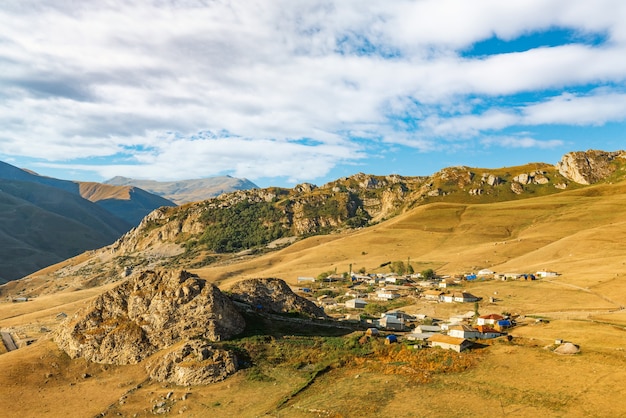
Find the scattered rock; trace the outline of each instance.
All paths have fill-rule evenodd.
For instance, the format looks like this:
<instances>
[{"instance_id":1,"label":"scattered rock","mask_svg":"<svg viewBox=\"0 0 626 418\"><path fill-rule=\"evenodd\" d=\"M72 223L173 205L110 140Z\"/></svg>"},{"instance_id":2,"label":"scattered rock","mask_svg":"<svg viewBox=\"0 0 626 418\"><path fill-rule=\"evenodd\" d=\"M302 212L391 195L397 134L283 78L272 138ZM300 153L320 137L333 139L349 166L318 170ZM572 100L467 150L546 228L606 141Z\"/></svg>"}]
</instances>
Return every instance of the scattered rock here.
<instances>
[{"instance_id":1,"label":"scattered rock","mask_svg":"<svg viewBox=\"0 0 626 418\"><path fill-rule=\"evenodd\" d=\"M511 189L514 193L519 195L520 194L524 192L523 186L520 183L516 182L512 182L511 185Z\"/></svg>"},{"instance_id":2,"label":"scattered rock","mask_svg":"<svg viewBox=\"0 0 626 418\"><path fill-rule=\"evenodd\" d=\"M554 350L554 353L564 355L569 355L576 354L580 352L580 350L579 346L569 342L565 342L558 347Z\"/></svg>"}]
</instances>

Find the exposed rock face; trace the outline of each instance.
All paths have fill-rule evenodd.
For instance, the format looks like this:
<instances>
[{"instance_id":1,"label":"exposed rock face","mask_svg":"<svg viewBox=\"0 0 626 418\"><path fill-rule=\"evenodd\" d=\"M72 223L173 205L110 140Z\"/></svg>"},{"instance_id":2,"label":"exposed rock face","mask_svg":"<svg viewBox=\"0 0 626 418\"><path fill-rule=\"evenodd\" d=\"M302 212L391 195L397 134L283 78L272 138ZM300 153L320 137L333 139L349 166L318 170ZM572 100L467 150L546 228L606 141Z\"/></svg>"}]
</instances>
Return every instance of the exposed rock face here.
<instances>
[{"instance_id":1,"label":"exposed rock face","mask_svg":"<svg viewBox=\"0 0 626 418\"><path fill-rule=\"evenodd\" d=\"M514 193L519 195L520 194L524 192L523 186L519 183L518 182L515 182L511 183L511 189Z\"/></svg>"},{"instance_id":2,"label":"exposed rock face","mask_svg":"<svg viewBox=\"0 0 626 418\"><path fill-rule=\"evenodd\" d=\"M560 174L569 179L577 183L586 185L595 183L604 179L611 175L615 171L615 166L611 163L617 158L626 158L626 151L609 152L594 150L589 150L584 152L571 152L563 156L561 160L556 166Z\"/></svg>"},{"instance_id":3,"label":"exposed rock face","mask_svg":"<svg viewBox=\"0 0 626 418\"><path fill-rule=\"evenodd\" d=\"M263 310L275 313L285 313L296 312L307 316L316 317L325 317L323 309L319 307L312 302L300 296L295 294L283 280L274 278L264 278L262 279L249 279L236 283L231 289L232 298L237 301L243 302Z\"/></svg>"},{"instance_id":4,"label":"exposed rock face","mask_svg":"<svg viewBox=\"0 0 626 418\"><path fill-rule=\"evenodd\" d=\"M146 271L101 295L88 306L80 311L61 325L55 336L55 341L71 358L81 357L94 362L112 364L128 364L140 362L148 356L179 341L199 337L214 341L227 339L243 331L245 322L230 300L215 286L185 271Z\"/></svg>"},{"instance_id":5,"label":"exposed rock face","mask_svg":"<svg viewBox=\"0 0 626 418\"><path fill-rule=\"evenodd\" d=\"M160 382L167 382L183 386L208 384L224 380L237 371L237 358L232 352L215 348L203 341L194 340L185 343L182 347L174 349L159 359L150 362L146 367L151 378Z\"/></svg>"}]
</instances>

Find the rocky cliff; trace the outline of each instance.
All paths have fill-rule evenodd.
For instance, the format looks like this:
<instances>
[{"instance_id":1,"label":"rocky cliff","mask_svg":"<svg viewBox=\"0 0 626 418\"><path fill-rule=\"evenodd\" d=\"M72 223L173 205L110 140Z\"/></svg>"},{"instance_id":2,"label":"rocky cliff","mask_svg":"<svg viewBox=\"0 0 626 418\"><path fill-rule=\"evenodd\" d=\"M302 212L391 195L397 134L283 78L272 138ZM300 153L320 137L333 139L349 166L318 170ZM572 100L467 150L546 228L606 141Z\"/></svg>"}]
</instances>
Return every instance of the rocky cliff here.
<instances>
[{"instance_id":1,"label":"rocky cliff","mask_svg":"<svg viewBox=\"0 0 626 418\"><path fill-rule=\"evenodd\" d=\"M626 162L626 151L620 151L610 152L595 150L584 151L572 152L565 154L557 165L558 172L568 179L577 183L587 185L596 183L609 177L620 167L619 159L622 165Z\"/></svg>"},{"instance_id":2,"label":"rocky cliff","mask_svg":"<svg viewBox=\"0 0 626 418\"><path fill-rule=\"evenodd\" d=\"M245 325L244 320L232 303L217 287L196 276L184 271L161 271L146 271L133 277L111 290L102 294L88 306L66 320L55 335L55 341L71 358L82 357L92 362L112 364L129 364L139 362L157 351L168 347L182 340L201 338L212 341L227 339L243 331Z\"/></svg>"}]
</instances>

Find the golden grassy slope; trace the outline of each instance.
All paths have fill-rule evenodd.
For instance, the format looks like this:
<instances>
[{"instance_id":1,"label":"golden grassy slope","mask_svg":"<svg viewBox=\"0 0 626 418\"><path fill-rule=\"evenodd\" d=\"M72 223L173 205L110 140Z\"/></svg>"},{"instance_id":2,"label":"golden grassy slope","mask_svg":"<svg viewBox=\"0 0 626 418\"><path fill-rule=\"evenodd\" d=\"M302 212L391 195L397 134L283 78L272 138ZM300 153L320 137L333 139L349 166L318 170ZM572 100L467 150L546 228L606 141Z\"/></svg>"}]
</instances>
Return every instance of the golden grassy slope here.
<instances>
[{"instance_id":1,"label":"golden grassy slope","mask_svg":"<svg viewBox=\"0 0 626 418\"><path fill-rule=\"evenodd\" d=\"M130 200L130 194L131 186L116 186L92 182L79 182L79 192L82 197L93 202L97 202L101 200L113 199L120 200Z\"/></svg>"},{"instance_id":2,"label":"golden grassy slope","mask_svg":"<svg viewBox=\"0 0 626 418\"><path fill-rule=\"evenodd\" d=\"M228 282L243 277L275 276L294 283L298 276L316 276L323 271L336 270L340 272L347 271L351 263L355 271L364 266L370 271L376 270L383 262L410 259L417 271L429 266L444 274L464 273L487 267L499 272L535 272L540 269L551 269L565 274L576 283L586 283L598 286L603 282L626 274L622 245L626 236L626 182L616 185L603 185L532 199L478 205L438 203L420 207L376 226L352 232L306 239L277 252L232 265L198 269L197 273L214 279Z\"/></svg>"}]
</instances>

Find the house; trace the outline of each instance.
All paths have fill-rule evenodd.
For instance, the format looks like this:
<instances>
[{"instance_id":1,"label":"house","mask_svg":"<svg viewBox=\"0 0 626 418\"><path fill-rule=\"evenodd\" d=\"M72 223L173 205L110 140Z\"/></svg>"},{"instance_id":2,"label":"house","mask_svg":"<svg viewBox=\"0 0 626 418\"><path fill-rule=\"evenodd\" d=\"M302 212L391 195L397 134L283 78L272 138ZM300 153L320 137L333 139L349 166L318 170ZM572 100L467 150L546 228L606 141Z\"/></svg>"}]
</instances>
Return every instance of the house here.
<instances>
[{"instance_id":1,"label":"house","mask_svg":"<svg viewBox=\"0 0 626 418\"><path fill-rule=\"evenodd\" d=\"M445 294L441 291L437 290L427 290L422 293L422 294L425 299L428 300L440 301L442 297Z\"/></svg>"},{"instance_id":2,"label":"house","mask_svg":"<svg viewBox=\"0 0 626 418\"><path fill-rule=\"evenodd\" d=\"M465 303L470 302L475 302L481 300L481 298L473 295L471 293L465 292L458 292L453 294L453 301L456 302L461 302Z\"/></svg>"},{"instance_id":3,"label":"house","mask_svg":"<svg viewBox=\"0 0 626 418\"><path fill-rule=\"evenodd\" d=\"M404 320L395 316L391 315L387 315L383 314L384 315L378 321L379 327L389 330L395 330L402 331L405 329Z\"/></svg>"},{"instance_id":4,"label":"house","mask_svg":"<svg viewBox=\"0 0 626 418\"><path fill-rule=\"evenodd\" d=\"M433 347L440 347L444 349L450 349L459 352L463 351L471 347L472 343L468 339L454 337L447 335L440 334L436 334L428 339L429 344Z\"/></svg>"},{"instance_id":5,"label":"house","mask_svg":"<svg viewBox=\"0 0 626 418\"><path fill-rule=\"evenodd\" d=\"M401 295L397 293L390 290L389 290L382 289L376 293L376 297L380 300L392 300L400 297Z\"/></svg>"},{"instance_id":6,"label":"house","mask_svg":"<svg viewBox=\"0 0 626 418\"><path fill-rule=\"evenodd\" d=\"M557 277L559 274L556 272L544 270L542 271L537 271L535 275L542 278Z\"/></svg>"},{"instance_id":7,"label":"house","mask_svg":"<svg viewBox=\"0 0 626 418\"><path fill-rule=\"evenodd\" d=\"M317 280L313 277L298 277L297 280L298 283L311 283L316 281Z\"/></svg>"},{"instance_id":8,"label":"house","mask_svg":"<svg viewBox=\"0 0 626 418\"><path fill-rule=\"evenodd\" d=\"M346 308L357 309L364 309L368 302L363 299L357 298L354 299L352 299L345 302L345 306Z\"/></svg>"},{"instance_id":9,"label":"house","mask_svg":"<svg viewBox=\"0 0 626 418\"><path fill-rule=\"evenodd\" d=\"M427 341L429 338L438 333L430 332L418 332L414 331L410 333L405 335L405 338L410 341Z\"/></svg>"},{"instance_id":10,"label":"house","mask_svg":"<svg viewBox=\"0 0 626 418\"><path fill-rule=\"evenodd\" d=\"M482 270L478 271L476 275L479 277L483 277L492 276L496 273L495 272L489 269L480 269Z\"/></svg>"},{"instance_id":11,"label":"house","mask_svg":"<svg viewBox=\"0 0 626 418\"><path fill-rule=\"evenodd\" d=\"M437 333L441 332L441 328L439 326L435 325L419 325L415 327L415 332L424 333Z\"/></svg>"},{"instance_id":12,"label":"house","mask_svg":"<svg viewBox=\"0 0 626 418\"><path fill-rule=\"evenodd\" d=\"M455 301L454 296L454 294L450 293L448 294L442 294L440 300L446 303L452 303Z\"/></svg>"},{"instance_id":13,"label":"house","mask_svg":"<svg viewBox=\"0 0 626 418\"><path fill-rule=\"evenodd\" d=\"M479 332L480 333L478 338L483 339L489 339L496 338L502 335L503 334L487 325L478 325L476 328Z\"/></svg>"},{"instance_id":14,"label":"house","mask_svg":"<svg viewBox=\"0 0 626 418\"><path fill-rule=\"evenodd\" d=\"M385 313L381 314L381 317L386 316L393 316L400 320L404 321L405 322L413 322L417 320L415 316L408 314L402 311L398 310L399 311L389 311Z\"/></svg>"},{"instance_id":15,"label":"house","mask_svg":"<svg viewBox=\"0 0 626 418\"><path fill-rule=\"evenodd\" d=\"M487 325L485 324L493 325L498 321L502 320L505 318L503 316L496 314L489 314L487 315L482 315L478 317L477 321L477 325Z\"/></svg>"},{"instance_id":16,"label":"house","mask_svg":"<svg viewBox=\"0 0 626 418\"><path fill-rule=\"evenodd\" d=\"M480 332L476 329L468 325L455 325L448 328L448 335L453 337L470 339L471 338L479 338Z\"/></svg>"}]
</instances>

